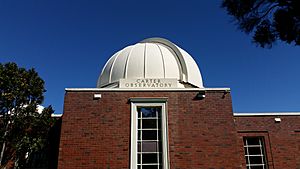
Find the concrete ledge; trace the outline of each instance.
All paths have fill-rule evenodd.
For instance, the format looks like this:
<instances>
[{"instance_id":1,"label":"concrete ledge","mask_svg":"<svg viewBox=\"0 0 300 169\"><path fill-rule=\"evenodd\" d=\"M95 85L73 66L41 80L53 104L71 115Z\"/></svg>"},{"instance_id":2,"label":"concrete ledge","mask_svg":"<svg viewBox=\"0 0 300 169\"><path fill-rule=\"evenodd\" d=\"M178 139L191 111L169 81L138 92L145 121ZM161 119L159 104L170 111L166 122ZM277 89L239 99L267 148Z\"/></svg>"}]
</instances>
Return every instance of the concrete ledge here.
<instances>
[{"instance_id":1,"label":"concrete ledge","mask_svg":"<svg viewBox=\"0 0 300 169\"><path fill-rule=\"evenodd\" d=\"M246 116L300 116L300 112L260 112L258 113L233 113L233 115L237 117Z\"/></svg>"},{"instance_id":2,"label":"concrete ledge","mask_svg":"<svg viewBox=\"0 0 300 169\"><path fill-rule=\"evenodd\" d=\"M163 102L167 102L168 98L164 98L148 97L149 98L145 97L146 98L132 97L134 98L129 98L129 101L132 102L138 102L142 103L144 102L149 103L153 103L157 102L159 103Z\"/></svg>"},{"instance_id":3,"label":"concrete ledge","mask_svg":"<svg viewBox=\"0 0 300 169\"><path fill-rule=\"evenodd\" d=\"M69 91L86 92L91 92L108 91L147 91L151 92L162 91L179 91L177 92L186 91L223 91L230 92L230 88L168 88L154 89L146 88L142 89L140 88L136 89L126 88L65 88L65 91Z\"/></svg>"}]
</instances>

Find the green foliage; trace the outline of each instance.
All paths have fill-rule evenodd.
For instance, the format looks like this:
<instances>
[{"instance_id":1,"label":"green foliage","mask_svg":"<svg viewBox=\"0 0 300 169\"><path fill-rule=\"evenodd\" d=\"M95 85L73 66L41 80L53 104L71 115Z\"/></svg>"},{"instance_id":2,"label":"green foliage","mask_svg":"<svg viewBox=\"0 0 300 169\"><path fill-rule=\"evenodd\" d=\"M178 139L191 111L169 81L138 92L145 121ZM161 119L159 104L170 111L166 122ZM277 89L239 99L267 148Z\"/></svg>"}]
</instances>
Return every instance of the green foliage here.
<instances>
[{"instance_id":1,"label":"green foliage","mask_svg":"<svg viewBox=\"0 0 300 169\"><path fill-rule=\"evenodd\" d=\"M0 99L0 148L4 147L1 163L1 168L24 168L29 160L31 154L43 150L47 144L48 134L51 126L54 122L50 115L53 113L51 106L44 108L42 112L37 112L37 106L42 104L44 97L43 95L45 91L44 86L44 81L39 76L37 72L33 69L27 70L23 68L19 68L15 63L0 64L0 91L1 92Z\"/></svg>"},{"instance_id":2,"label":"green foliage","mask_svg":"<svg viewBox=\"0 0 300 169\"><path fill-rule=\"evenodd\" d=\"M247 33L253 33L253 42L264 48L265 47L272 47L272 45L276 40L280 40L289 44L300 45L300 0L223 0L222 7L226 9L228 14L234 17L235 20L239 27L239 29Z\"/></svg>"}]
</instances>

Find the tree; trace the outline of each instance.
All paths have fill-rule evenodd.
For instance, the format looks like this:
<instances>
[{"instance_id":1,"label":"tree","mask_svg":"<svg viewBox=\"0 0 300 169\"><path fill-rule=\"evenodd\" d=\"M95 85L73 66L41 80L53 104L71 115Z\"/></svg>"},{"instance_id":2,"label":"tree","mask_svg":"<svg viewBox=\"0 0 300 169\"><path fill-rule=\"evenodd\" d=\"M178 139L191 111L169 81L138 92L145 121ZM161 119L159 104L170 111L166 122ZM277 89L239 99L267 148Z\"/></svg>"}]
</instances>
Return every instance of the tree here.
<instances>
[{"instance_id":1,"label":"tree","mask_svg":"<svg viewBox=\"0 0 300 169\"><path fill-rule=\"evenodd\" d=\"M234 17L234 19L238 25L240 30L253 36L253 42L264 48L265 47L272 47L275 41L280 40L289 44L300 45L300 0L223 0L222 7L226 9L228 14Z\"/></svg>"},{"instance_id":2,"label":"tree","mask_svg":"<svg viewBox=\"0 0 300 169\"><path fill-rule=\"evenodd\" d=\"M42 150L47 144L47 139L49 130L54 121L51 117L53 111L51 106L45 108L39 113L37 109L37 106L42 104L44 97L43 95L45 91L44 86L44 81L39 76L37 72L33 69L27 70L23 68L19 68L15 63L0 64L0 89L1 93L0 98L0 146L1 150L0 159L0 168L25 168L31 156L31 154Z\"/></svg>"}]
</instances>

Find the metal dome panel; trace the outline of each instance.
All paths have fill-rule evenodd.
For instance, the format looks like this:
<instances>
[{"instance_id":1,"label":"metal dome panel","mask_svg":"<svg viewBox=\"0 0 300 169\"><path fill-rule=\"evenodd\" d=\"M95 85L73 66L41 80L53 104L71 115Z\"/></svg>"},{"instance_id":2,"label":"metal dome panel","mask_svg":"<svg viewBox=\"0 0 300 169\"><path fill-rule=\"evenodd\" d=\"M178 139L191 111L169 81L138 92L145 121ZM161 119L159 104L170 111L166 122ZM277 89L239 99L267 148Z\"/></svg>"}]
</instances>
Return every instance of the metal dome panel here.
<instances>
[{"instance_id":1,"label":"metal dome panel","mask_svg":"<svg viewBox=\"0 0 300 169\"><path fill-rule=\"evenodd\" d=\"M134 45L126 47L115 54L107 61L98 79L97 87L101 88L114 87L120 87L119 83L124 80L145 79L151 80L152 79L158 79L155 81L160 81L159 79L166 81L175 80L178 85L172 85L181 88L186 87L203 88L203 83L199 68L193 58L185 51L168 40L160 38L151 38L142 41ZM147 85L143 86L147 88Z\"/></svg>"}]
</instances>

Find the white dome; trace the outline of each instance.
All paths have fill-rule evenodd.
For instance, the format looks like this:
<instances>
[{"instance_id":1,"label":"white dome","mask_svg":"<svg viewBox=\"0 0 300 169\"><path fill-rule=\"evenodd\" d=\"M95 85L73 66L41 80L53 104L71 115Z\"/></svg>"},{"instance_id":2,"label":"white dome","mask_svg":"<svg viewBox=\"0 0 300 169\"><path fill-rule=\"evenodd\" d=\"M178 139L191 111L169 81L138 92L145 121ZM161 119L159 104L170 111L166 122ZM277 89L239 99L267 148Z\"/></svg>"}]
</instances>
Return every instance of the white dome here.
<instances>
[{"instance_id":1,"label":"white dome","mask_svg":"<svg viewBox=\"0 0 300 169\"><path fill-rule=\"evenodd\" d=\"M97 83L97 87L102 88L118 88L121 80L124 79L174 79L179 83L178 87L185 88L190 87L199 88L203 88L203 84L202 79L199 68L194 60L188 53L171 42L165 39L159 38L149 38L151 39L146 39L134 45L128 46L114 54L107 62L102 70Z\"/></svg>"}]
</instances>

